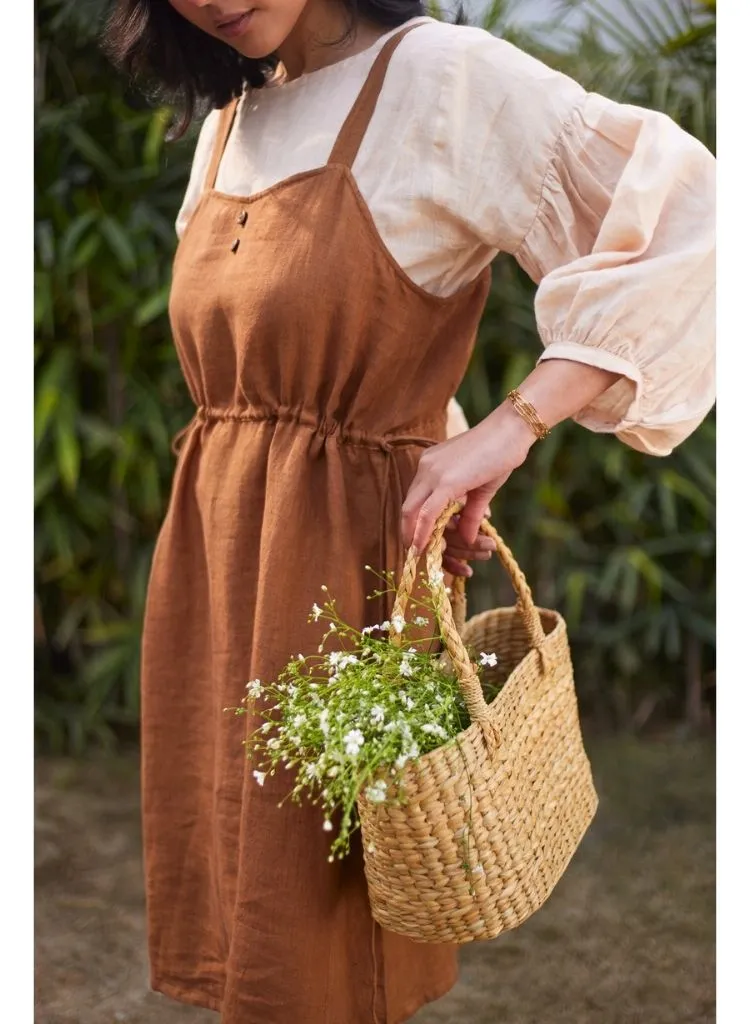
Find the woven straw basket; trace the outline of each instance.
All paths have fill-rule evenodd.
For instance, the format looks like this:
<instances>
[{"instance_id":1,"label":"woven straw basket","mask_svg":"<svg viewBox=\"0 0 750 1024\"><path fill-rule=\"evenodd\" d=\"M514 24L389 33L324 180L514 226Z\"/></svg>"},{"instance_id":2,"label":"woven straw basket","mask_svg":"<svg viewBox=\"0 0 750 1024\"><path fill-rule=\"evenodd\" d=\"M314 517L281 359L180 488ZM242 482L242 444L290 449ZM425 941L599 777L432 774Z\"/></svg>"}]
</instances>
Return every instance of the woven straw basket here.
<instances>
[{"instance_id":1,"label":"woven straw basket","mask_svg":"<svg viewBox=\"0 0 750 1024\"><path fill-rule=\"evenodd\" d=\"M444 584L432 582L445 649L441 657L451 659L473 723L455 741L407 763L403 780L404 802L371 803L362 792L358 803L372 916L385 928L425 943L458 943L491 938L522 923L545 902L570 860L593 817L598 802L582 740L565 624L559 613L535 608L529 586L508 548L486 519L480 531L494 539L498 556L509 575L518 599L515 607L489 610L466 621L462 581L454 589L455 615ZM505 685L488 706L467 648L497 654L497 668L483 668L484 679ZM442 573L442 537L445 524L461 506L453 503L441 515L425 554L429 576ZM415 552L409 551L392 614L404 614L417 573Z\"/></svg>"}]
</instances>

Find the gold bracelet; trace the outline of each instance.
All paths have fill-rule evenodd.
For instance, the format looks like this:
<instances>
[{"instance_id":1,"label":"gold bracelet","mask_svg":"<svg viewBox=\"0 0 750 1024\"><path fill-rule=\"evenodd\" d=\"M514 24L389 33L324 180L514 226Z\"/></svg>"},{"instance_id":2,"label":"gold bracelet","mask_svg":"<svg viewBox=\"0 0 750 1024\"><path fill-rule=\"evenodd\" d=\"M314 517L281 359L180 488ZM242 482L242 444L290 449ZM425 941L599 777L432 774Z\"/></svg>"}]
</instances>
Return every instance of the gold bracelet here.
<instances>
[{"instance_id":1,"label":"gold bracelet","mask_svg":"<svg viewBox=\"0 0 750 1024\"><path fill-rule=\"evenodd\" d=\"M534 406L523 398L520 394L517 389L513 389L508 393L507 398L511 403L516 411L540 440L545 438L550 435L550 430L539 417Z\"/></svg>"}]
</instances>

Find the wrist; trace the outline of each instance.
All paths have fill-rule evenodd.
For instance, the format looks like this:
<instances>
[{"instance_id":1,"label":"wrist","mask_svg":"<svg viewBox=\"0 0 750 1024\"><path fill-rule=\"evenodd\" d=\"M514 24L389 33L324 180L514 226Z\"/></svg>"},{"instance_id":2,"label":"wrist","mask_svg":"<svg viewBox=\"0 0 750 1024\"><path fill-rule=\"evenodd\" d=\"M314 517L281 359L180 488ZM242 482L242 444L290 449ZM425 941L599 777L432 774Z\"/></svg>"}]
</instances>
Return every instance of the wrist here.
<instances>
[{"instance_id":1,"label":"wrist","mask_svg":"<svg viewBox=\"0 0 750 1024\"><path fill-rule=\"evenodd\" d=\"M537 438L533 430L518 413L509 400L505 399L487 418L487 422L491 425L493 432L500 436L504 445L508 445L522 453L524 457L532 447Z\"/></svg>"}]
</instances>

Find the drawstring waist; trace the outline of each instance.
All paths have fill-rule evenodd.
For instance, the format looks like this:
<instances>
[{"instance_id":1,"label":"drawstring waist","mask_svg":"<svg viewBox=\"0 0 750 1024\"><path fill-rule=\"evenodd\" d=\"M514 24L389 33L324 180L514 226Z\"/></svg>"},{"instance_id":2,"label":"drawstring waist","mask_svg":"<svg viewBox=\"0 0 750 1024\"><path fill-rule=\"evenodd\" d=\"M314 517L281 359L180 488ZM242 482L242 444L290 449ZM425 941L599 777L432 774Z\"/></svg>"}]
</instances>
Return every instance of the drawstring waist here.
<instances>
[{"instance_id":1,"label":"drawstring waist","mask_svg":"<svg viewBox=\"0 0 750 1024\"><path fill-rule=\"evenodd\" d=\"M212 422L244 422L268 424L279 422L296 424L326 437L335 437L338 443L388 451L394 446L413 445L430 446L436 443L435 438L424 436L416 431L438 431L445 421L437 418L414 425L414 433L410 430L396 433L376 434L360 428L344 425L338 421L322 419L301 411L289 409L266 410L261 408L225 409L201 405L196 408L193 418L174 436L171 447L174 454L179 455L189 434L199 425Z\"/></svg>"}]
</instances>

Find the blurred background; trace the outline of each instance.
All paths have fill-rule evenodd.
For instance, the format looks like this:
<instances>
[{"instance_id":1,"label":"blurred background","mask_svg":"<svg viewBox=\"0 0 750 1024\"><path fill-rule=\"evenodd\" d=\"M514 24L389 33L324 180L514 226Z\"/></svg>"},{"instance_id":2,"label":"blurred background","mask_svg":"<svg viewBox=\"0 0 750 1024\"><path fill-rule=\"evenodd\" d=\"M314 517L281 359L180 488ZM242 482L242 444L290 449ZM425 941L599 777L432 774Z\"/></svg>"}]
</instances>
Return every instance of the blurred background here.
<instances>
[{"instance_id":1,"label":"blurred background","mask_svg":"<svg viewBox=\"0 0 750 1024\"><path fill-rule=\"evenodd\" d=\"M96 45L106 0L37 0L35 48L35 674L37 755L37 1020L45 1024L208 1020L208 1015L147 994L139 849L137 753L140 624L151 552L168 496L173 462L169 439L192 415L166 318L175 218L187 180L196 131L178 143L166 140L173 112L152 104L112 70ZM557 429L501 491L492 515L526 572L539 604L559 609L567 618L587 739L603 803L597 821L547 907L517 932L464 951L463 980L449 997L415 1017L422 1024L547 1024L689 1023L714 1020L713 714L715 703L715 423L713 414L669 459L652 459L569 423ZM492 30L608 97L665 111L713 150L715 146L715 0L473 0L465 6L469 21ZM482 418L531 370L540 350L533 315L533 286L510 258L500 258L473 360L458 395L471 424ZM469 587L473 611L510 597L496 568L481 566Z\"/></svg>"}]
</instances>

